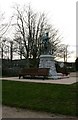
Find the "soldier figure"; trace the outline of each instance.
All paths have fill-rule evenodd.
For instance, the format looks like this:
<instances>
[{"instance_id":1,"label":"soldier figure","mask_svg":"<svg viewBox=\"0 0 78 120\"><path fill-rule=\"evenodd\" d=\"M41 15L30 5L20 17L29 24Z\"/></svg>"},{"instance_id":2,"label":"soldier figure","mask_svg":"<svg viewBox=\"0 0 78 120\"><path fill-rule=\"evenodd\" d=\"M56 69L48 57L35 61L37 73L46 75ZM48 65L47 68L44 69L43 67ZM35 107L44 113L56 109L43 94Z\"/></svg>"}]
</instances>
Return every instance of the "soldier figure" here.
<instances>
[{"instance_id":1,"label":"soldier figure","mask_svg":"<svg viewBox=\"0 0 78 120\"><path fill-rule=\"evenodd\" d=\"M49 40L48 33L47 31L46 36L43 37L44 50L44 54L49 54Z\"/></svg>"}]
</instances>

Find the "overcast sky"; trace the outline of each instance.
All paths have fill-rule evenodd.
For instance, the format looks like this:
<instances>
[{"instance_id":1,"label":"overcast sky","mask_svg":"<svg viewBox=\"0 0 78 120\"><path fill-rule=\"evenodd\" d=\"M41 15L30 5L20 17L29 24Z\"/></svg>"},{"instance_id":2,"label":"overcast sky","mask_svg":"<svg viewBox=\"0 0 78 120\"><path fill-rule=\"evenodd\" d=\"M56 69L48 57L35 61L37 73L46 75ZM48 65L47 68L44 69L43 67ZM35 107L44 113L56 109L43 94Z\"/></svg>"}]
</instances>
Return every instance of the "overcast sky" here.
<instances>
[{"instance_id":1,"label":"overcast sky","mask_svg":"<svg viewBox=\"0 0 78 120\"><path fill-rule=\"evenodd\" d=\"M70 45L71 49L70 47L71 50L76 50L75 46L76 44L76 0L0 0L0 10L3 12L5 12L7 18L11 16L13 11L12 7L15 3L19 3L21 5L25 5L23 4L28 5L30 3L32 8L36 11L41 12L45 12L48 16L48 18L51 24L52 23L58 30L59 28L59 31L63 38L63 41L62 42L66 44ZM75 58L73 58L74 57L76 57L73 54L72 60L70 61L74 61Z\"/></svg>"}]
</instances>

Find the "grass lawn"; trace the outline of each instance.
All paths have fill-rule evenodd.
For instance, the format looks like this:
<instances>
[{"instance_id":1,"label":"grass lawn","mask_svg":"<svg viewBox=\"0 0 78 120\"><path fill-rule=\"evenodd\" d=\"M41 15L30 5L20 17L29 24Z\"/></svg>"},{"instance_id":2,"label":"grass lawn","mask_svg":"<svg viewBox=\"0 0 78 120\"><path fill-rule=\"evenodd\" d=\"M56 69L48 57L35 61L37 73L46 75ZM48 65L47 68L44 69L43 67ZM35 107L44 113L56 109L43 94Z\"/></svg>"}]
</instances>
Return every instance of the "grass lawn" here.
<instances>
[{"instance_id":1,"label":"grass lawn","mask_svg":"<svg viewBox=\"0 0 78 120\"><path fill-rule=\"evenodd\" d=\"M2 83L2 104L5 105L11 106L24 108L29 109L43 111L45 111L53 113L58 113L60 114L78 116L77 104L77 100L78 90L76 89L78 85L78 83L70 85L53 84L36 83L23 82L3 80Z\"/></svg>"}]
</instances>

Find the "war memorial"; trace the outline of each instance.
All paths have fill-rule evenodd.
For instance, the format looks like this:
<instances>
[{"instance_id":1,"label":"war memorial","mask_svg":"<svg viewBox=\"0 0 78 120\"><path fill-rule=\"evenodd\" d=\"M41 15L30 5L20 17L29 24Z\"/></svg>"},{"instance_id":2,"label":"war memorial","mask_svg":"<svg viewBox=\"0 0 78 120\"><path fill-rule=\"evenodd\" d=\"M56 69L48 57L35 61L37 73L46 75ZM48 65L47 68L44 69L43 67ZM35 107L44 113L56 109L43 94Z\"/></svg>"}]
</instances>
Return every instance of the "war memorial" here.
<instances>
[{"instance_id":1,"label":"war memorial","mask_svg":"<svg viewBox=\"0 0 78 120\"><path fill-rule=\"evenodd\" d=\"M50 37L49 39L49 33L47 33L49 32L45 33L42 39L43 43L43 52L40 56L39 67L37 68L31 68L27 69L29 68L24 69L26 68L22 69L22 71L20 71L19 75L19 79L20 79L22 75L24 79L27 75L28 76L33 77L33 78L37 76L39 76L37 77L43 76L44 80L46 78L52 79L56 80L54 79L59 79L69 77L66 75L61 73L57 73L55 65L55 62L54 57L51 53L50 55L49 48L49 41ZM63 67L63 65L60 66Z\"/></svg>"}]
</instances>

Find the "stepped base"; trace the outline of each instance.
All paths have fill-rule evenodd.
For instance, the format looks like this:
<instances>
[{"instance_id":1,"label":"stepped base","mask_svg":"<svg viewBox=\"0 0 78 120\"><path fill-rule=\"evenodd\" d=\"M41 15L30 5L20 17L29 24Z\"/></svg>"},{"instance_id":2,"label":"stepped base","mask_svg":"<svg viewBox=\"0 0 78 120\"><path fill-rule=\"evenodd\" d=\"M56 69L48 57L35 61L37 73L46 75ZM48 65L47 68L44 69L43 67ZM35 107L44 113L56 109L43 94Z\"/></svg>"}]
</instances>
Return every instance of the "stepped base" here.
<instances>
[{"instance_id":1,"label":"stepped base","mask_svg":"<svg viewBox=\"0 0 78 120\"><path fill-rule=\"evenodd\" d=\"M55 79L61 79L65 77L67 76L65 76L61 73L57 73L55 66L55 62L52 55L41 55L40 58L39 68L50 68L49 73L49 74L48 78Z\"/></svg>"}]
</instances>

